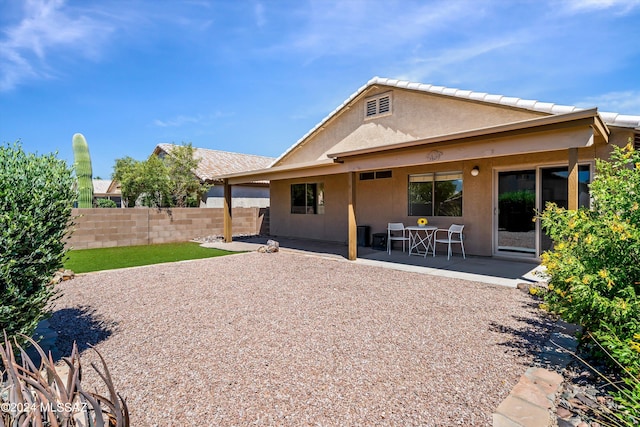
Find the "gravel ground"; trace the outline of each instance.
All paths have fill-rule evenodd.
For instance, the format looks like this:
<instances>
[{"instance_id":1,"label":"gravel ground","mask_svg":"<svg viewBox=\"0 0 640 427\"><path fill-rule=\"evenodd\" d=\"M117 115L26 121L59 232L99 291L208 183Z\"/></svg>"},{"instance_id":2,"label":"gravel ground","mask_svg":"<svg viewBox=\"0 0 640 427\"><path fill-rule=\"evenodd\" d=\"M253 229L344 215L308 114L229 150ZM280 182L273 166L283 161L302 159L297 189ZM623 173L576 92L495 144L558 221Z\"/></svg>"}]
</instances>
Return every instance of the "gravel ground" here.
<instances>
[{"instance_id":1,"label":"gravel ground","mask_svg":"<svg viewBox=\"0 0 640 427\"><path fill-rule=\"evenodd\" d=\"M276 425L356 426L361 425L480 426L491 425L491 415L535 358L533 353L546 332L546 322L527 295L515 289L355 264L345 261L291 253L261 254L253 253L83 275L60 285L64 294L56 303L56 312L49 323L59 332L58 347L67 355L71 340L94 344L106 359L118 391L128 399L133 426ZM83 352L84 384L89 389L100 386L88 363L97 359L91 350Z\"/></svg>"}]
</instances>

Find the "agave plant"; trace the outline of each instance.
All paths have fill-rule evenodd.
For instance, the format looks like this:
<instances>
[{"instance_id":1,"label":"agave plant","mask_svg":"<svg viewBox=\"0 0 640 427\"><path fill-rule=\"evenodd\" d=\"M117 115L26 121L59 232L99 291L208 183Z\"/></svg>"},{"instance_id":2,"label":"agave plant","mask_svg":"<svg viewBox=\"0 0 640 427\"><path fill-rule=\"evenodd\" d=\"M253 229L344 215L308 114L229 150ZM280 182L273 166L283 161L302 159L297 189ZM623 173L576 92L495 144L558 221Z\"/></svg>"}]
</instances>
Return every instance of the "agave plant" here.
<instances>
[{"instance_id":1,"label":"agave plant","mask_svg":"<svg viewBox=\"0 0 640 427\"><path fill-rule=\"evenodd\" d=\"M70 357L63 358L64 365L56 366L50 353L46 355L43 349L33 340L25 336L23 338L32 344L41 357L41 361L37 367L16 340L15 347L19 351L21 362L17 362L14 353L14 349L5 332L4 345L0 344L0 357L2 362L0 400L0 427L10 426L43 427L130 427L129 416L126 401L115 390L112 379L104 359L97 349L93 349L101 360L102 372L94 363L90 364L108 388L109 397L86 391L81 386L82 371L77 347L74 343Z\"/></svg>"}]
</instances>

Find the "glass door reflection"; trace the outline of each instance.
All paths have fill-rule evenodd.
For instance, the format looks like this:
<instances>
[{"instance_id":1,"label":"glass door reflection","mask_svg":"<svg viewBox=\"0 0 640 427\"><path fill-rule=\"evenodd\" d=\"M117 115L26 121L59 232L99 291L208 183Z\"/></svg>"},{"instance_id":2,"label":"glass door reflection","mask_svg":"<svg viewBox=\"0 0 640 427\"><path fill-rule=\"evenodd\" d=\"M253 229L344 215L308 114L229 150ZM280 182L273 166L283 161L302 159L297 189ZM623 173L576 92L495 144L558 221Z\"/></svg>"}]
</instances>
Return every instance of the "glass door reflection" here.
<instances>
[{"instance_id":1,"label":"glass door reflection","mask_svg":"<svg viewBox=\"0 0 640 427\"><path fill-rule=\"evenodd\" d=\"M534 219L536 203L536 170L507 171L498 173L498 215L497 246L498 252L505 253L530 255L535 257L536 251L536 236Z\"/></svg>"}]
</instances>

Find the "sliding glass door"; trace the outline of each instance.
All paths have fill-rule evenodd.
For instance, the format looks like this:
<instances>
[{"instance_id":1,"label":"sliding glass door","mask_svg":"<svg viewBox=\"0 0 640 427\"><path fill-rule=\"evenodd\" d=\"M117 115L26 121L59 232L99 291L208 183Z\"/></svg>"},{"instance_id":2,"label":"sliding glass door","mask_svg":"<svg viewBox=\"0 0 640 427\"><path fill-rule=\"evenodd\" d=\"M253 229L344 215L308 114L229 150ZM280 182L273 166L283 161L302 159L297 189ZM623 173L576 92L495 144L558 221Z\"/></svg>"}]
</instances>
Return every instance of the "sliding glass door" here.
<instances>
[{"instance_id":1,"label":"sliding glass door","mask_svg":"<svg viewBox=\"0 0 640 427\"><path fill-rule=\"evenodd\" d=\"M568 166L559 166L497 172L497 199L495 227L495 253L503 255L534 257L551 248L552 242L535 221L536 211L542 211L549 202L554 203L561 207L568 208ZM588 207L590 202L588 186L591 181L591 169L589 165L580 165L578 169L579 173L579 206Z\"/></svg>"},{"instance_id":2,"label":"sliding glass door","mask_svg":"<svg viewBox=\"0 0 640 427\"><path fill-rule=\"evenodd\" d=\"M535 255L536 251L535 223L533 221L535 215L536 187L536 169L498 172L498 193L497 248L498 252L506 254L526 254Z\"/></svg>"}]
</instances>

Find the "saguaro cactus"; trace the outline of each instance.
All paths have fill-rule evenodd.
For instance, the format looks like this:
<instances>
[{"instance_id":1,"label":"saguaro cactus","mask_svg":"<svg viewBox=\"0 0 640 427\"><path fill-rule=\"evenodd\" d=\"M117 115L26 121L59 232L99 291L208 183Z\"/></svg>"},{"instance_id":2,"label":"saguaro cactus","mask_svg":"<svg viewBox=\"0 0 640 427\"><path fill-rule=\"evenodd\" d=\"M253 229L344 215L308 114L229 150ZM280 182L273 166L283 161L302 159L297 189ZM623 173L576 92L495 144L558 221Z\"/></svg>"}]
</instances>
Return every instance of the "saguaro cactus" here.
<instances>
[{"instance_id":1,"label":"saguaro cactus","mask_svg":"<svg viewBox=\"0 0 640 427\"><path fill-rule=\"evenodd\" d=\"M91 160L87 143L84 136L79 133L73 134L72 144L74 155L74 165L77 181L79 195L78 200L78 208L91 208L93 205L93 194L92 171Z\"/></svg>"}]
</instances>

